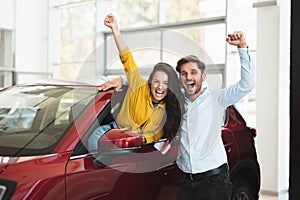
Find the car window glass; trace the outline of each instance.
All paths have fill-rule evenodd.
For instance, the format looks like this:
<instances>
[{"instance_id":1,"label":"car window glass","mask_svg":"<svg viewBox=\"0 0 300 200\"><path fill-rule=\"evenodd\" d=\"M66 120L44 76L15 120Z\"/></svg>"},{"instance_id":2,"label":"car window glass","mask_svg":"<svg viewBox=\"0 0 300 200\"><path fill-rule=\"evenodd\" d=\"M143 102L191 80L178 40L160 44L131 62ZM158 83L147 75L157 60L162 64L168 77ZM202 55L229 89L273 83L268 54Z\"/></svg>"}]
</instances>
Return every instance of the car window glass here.
<instances>
[{"instance_id":1,"label":"car window glass","mask_svg":"<svg viewBox=\"0 0 300 200\"><path fill-rule=\"evenodd\" d=\"M0 93L0 150L5 154L12 156L16 153L23 155L32 155L50 153L63 135L73 122L74 114L73 110L80 107L80 109L84 108L94 97L93 93L86 88L79 88L63 86L24 86L20 87L13 87ZM77 109L77 114L81 112Z\"/></svg>"}]
</instances>

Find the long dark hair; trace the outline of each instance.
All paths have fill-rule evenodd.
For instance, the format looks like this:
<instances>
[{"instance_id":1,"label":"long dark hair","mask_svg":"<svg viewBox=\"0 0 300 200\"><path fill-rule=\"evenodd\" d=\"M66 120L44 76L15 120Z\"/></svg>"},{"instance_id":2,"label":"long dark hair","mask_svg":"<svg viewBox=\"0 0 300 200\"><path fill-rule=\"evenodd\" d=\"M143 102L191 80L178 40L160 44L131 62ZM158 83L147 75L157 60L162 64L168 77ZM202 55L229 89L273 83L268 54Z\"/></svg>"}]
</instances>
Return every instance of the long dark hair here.
<instances>
[{"instance_id":1,"label":"long dark hair","mask_svg":"<svg viewBox=\"0 0 300 200\"><path fill-rule=\"evenodd\" d=\"M166 121L163 128L164 135L163 137L168 139L170 141L174 138L180 129L182 118L183 113L184 109L184 104L183 106L184 100L183 95L181 91L181 86L179 82L177 73L176 72L173 67L166 63L162 62L160 62L155 65L149 77L148 82L149 86L149 88L152 81L154 73L158 71L162 71L166 73L168 76L168 85L167 94L165 98L162 100L165 102L166 106L166 112L167 114Z\"/></svg>"}]
</instances>

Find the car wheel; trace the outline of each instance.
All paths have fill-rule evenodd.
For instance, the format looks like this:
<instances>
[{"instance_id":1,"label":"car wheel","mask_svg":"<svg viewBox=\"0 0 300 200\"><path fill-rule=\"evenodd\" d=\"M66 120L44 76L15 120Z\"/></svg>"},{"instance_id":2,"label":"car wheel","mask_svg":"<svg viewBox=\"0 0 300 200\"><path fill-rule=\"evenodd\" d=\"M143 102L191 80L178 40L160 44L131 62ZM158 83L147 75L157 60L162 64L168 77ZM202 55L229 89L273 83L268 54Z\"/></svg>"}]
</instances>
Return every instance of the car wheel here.
<instances>
[{"instance_id":1,"label":"car wheel","mask_svg":"<svg viewBox=\"0 0 300 200\"><path fill-rule=\"evenodd\" d=\"M232 182L233 188L231 199L232 200L255 200L255 198L251 187L249 183L246 181L242 179L237 179Z\"/></svg>"}]
</instances>

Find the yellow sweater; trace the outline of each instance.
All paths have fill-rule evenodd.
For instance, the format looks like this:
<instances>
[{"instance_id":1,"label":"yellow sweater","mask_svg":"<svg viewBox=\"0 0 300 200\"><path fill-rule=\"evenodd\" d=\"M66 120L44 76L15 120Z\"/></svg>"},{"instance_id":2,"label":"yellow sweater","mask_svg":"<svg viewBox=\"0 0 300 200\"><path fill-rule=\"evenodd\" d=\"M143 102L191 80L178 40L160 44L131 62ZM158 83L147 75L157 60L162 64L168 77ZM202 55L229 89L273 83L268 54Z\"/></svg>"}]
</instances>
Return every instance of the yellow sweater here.
<instances>
[{"instance_id":1,"label":"yellow sweater","mask_svg":"<svg viewBox=\"0 0 300 200\"><path fill-rule=\"evenodd\" d=\"M123 102L122 107L117 117L116 121L119 127L129 130L135 131L143 135L146 139L146 143L151 143L157 141L162 137L163 133L163 126L166 120L165 103L161 102L155 107L153 106L152 99L149 86L147 81L141 77L138 67L137 67L130 50L127 48L120 53L120 58L125 70L126 75L128 80L128 89Z\"/></svg>"}]
</instances>

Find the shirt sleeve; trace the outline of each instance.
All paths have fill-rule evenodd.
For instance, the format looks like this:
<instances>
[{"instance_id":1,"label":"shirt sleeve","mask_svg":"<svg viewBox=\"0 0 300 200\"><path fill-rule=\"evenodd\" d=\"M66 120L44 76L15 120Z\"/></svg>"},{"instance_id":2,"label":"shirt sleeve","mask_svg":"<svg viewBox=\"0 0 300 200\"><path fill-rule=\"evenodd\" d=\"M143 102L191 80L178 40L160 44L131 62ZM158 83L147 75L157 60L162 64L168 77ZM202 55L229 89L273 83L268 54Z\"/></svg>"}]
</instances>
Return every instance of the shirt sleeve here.
<instances>
[{"instance_id":1,"label":"shirt sleeve","mask_svg":"<svg viewBox=\"0 0 300 200\"><path fill-rule=\"evenodd\" d=\"M255 68L253 60L250 55L249 53L249 49L247 48L238 48L239 56L240 56L241 68L241 79L236 83L222 90L222 95L220 95L220 99L219 100L221 104L225 108L236 103L237 102L249 93L251 92L251 91L255 86Z\"/></svg>"}]
</instances>

